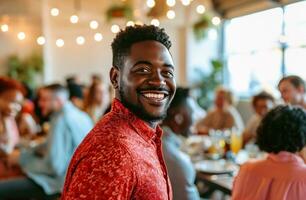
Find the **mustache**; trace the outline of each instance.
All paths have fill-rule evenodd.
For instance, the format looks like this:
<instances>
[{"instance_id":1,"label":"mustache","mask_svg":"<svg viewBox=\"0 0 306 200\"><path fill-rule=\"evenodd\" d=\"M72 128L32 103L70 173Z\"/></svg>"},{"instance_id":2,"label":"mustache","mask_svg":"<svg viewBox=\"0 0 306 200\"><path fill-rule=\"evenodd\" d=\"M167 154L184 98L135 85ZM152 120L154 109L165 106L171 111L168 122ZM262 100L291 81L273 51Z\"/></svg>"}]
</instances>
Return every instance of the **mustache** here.
<instances>
[{"instance_id":1,"label":"mustache","mask_svg":"<svg viewBox=\"0 0 306 200\"><path fill-rule=\"evenodd\" d=\"M167 92L171 92L167 87L163 86L147 86L149 87L145 87L137 89L137 92L146 91L152 91L150 90L155 91L160 91Z\"/></svg>"}]
</instances>

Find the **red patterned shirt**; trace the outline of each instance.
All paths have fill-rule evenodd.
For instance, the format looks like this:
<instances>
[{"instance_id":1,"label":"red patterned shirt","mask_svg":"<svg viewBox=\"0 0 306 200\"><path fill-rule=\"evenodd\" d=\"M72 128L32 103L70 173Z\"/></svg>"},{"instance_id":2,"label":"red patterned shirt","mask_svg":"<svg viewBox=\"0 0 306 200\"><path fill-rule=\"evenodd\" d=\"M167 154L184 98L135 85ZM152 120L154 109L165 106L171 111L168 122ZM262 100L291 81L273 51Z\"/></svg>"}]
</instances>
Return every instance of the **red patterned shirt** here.
<instances>
[{"instance_id":1,"label":"red patterned shirt","mask_svg":"<svg viewBox=\"0 0 306 200\"><path fill-rule=\"evenodd\" d=\"M103 200L126 200L130 199L137 200L172 200L172 192L161 149L161 138L162 130L158 127L154 130L123 106L119 100L115 99L112 106L112 111L101 120L88 135L76 151L71 161L67 174L62 196L62 200L79 199L88 199L92 200L96 199Z\"/></svg>"}]
</instances>

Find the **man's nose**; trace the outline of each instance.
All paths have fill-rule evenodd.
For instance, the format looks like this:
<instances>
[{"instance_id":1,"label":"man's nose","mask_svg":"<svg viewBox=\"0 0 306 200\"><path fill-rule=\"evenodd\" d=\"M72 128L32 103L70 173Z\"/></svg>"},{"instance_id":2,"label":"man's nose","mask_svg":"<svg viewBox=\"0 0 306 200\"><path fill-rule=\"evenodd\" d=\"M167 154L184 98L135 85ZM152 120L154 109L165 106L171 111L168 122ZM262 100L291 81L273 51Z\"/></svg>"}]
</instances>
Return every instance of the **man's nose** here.
<instances>
[{"instance_id":1,"label":"man's nose","mask_svg":"<svg viewBox=\"0 0 306 200\"><path fill-rule=\"evenodd\" d=\"M162 75L160 71L155 71L152 75L152 76L149 81L150 84L158 86L165 85L166 85L165 79Z\"/></svg>"}]
</instances>

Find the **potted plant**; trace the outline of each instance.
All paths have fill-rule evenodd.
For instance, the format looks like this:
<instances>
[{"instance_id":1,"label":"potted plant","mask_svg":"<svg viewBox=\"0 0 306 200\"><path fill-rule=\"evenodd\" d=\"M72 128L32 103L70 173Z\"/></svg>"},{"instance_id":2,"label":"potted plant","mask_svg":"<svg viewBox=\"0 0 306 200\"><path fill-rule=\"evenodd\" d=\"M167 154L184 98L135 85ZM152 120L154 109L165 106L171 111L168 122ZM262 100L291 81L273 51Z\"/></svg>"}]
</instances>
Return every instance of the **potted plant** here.
<instances>
[{"instance_id":1,"label":"potted plant","mask_svg":"<svg viewBox=\"0 0 306 200\"><path fill-rule=\"evenodd\" d=\"M223 65L222 61L217 59L212 59L211 62L212 69L210 73L206 74L202 71L198 70L198 74L200 75L200 80L193 88L197 90L198 92L198 96L197 101L199 105L203 108L207 110L212 104L214 98L214 94L216 87L222 84Z\"/></svg>"},{"instance_id":2,"label":"potted plant","mask_svg":"<svg viewBox=\"0 0 306 200\"><path fill-rule=\"evenodd\" d=\"M112 5L108 10L107 8L106 14L106 18L108 22L115 18L124 18L128 20L132 20L133 18L133 8L127 3L123 3L125 4L120 4Z\"/></svg>"},{"instance_id":3,"label":"potted plant","mask_svg":"<svg viewBox=\"0 0 306 200\"><path fill-rule=\"evenodd\" d=\"M41 55L39 54L33 53L33 54L27 57L23 60L20 59L17 55L13 55L8 58L7 62L8 70L7 75L10 77L15 79L28 85L29 87L34 88L37 86L37 76L38 76L42 73L43 67L43 59Z\"/></svg>"},{"instance_id":4,"label":"potted plant","mask_svg":"<svg viewBox=\"0 0 306 200\"><path fill-rule=\"evenodd\" d=\"M200 40L204 39L207 35L208 30L212 27L211 19L212 18L207 15L202 15L200 19L194 23L193 27L193 31L196 39L199 40Z\"/></svg>"}]
</instances>

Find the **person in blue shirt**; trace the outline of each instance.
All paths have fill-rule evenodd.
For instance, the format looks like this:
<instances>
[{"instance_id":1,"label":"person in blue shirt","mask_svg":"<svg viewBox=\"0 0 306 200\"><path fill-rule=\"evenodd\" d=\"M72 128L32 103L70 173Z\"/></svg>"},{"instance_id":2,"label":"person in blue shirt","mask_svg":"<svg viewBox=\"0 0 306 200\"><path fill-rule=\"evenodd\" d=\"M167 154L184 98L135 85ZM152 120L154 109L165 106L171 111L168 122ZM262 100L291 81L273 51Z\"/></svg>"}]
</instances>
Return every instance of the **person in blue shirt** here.
<instances>
[{"instance_id":1,"label":"person in blue shirt","mask_svg":"<svg viewBox=\"0 0 306 200\"><path fill-rule=\"evenodd\" d=\"M192 103L193 99L189 95L189 89L185 88L177 88L176 93L173 100L169 107L167 112L167 116L163 122L162 127L164 132L162 141L163 143L163 152L171 183L173 191L173 199L178 200L196 200L200 199L198 191L194 183L196 174L190 159L188 155L181 151L180 147L182 143L181 136L186 137L191 133L190 129L193 123L193 108Z\"/></svg>"},{"instance_id":2,"label":"person in blue shirt","mask_svg":"<svg viewBox=\"0 0 306 200\"><path fill-rule=\"evenodd\" d=\"M35 148L30 148L22 149L19 158L19 164L26 177L0 181L0 199L16 199L20 198L25 199L35 198L44 199L52 199L53 196L60 193L63 185L67 169L71 158L76 148L87 134L93 126L93 122L87 114L76 107L69 101L69 94L65 87L64 87L59 84L52 84L42 88L40 100L38 104L43 112L52 112L50 124L50 129L48 135L44 144Z\"/></svg>"}]
</instances>

